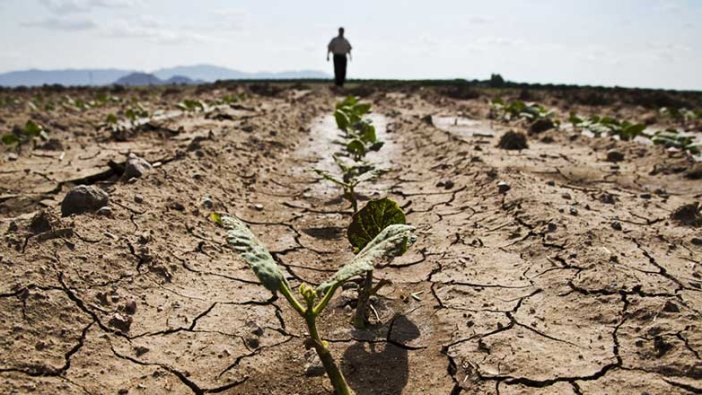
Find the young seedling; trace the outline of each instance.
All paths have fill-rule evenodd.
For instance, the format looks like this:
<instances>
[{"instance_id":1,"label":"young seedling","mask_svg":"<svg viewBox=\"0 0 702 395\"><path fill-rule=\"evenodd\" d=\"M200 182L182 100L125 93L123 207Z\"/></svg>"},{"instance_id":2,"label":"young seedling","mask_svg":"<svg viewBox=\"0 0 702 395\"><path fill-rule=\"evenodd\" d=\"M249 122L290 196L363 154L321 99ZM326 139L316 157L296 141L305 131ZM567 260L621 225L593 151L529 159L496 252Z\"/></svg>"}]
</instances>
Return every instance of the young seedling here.
<instances>
[{"instance_id":1,"label":"young seedling","mask_svg":"<svg viewBox=\"0 0 702 395\"><path fill-rule=\"evenodd\" d=\"M569 121L575 127L589 131L597 137L604 135L614 135L618 136L623 140L630 140L642 134L646 127L644 124L636 123L632 123L626 120L622 121L608 116L593 116L588 119L582 119L572 112L569 117Z\"/></svg>"},{"instance_id":2,"label":"young seedling","mask_svg":"<svg viewBox=\"0 0 702 395\"><path fill-rule=\"evenodd\" d=\"M355 252L361 251L378 235L389 226L406 224L405 215L397 203L387 198L376 200L371 200L361 210L354 214L347 232L347 237ZM368 321L370 306L370 297L378 293L381 287L389 283L382 280L375 285L373 283L373 269L366 271L364 280L359 290L357 304L353 324L357 328L364 328Z\"/></svg>"},{"instance_id":3,"label":"young seedling","mask_svg":"<svg viewBox=\"0 0 702 395\"><path fill-rule=\"evenodd\" d=\"M37 138L44 140L48 140L48 135L42 126L31 120L28 120L23 128L16 126L11 132L4 135L1 138L2 143L6 145L16 145L18 150L25 144L33 141Z\"/></svg>"},{"instance_id":4,"label":"young seedling","mask_svg":"<svg viewBox=\"0 0 702 395\"><path fill-rule=\"evenodd\" d=\"M313 169L318 175L342 188L343 192L342 196L350 202L354 213L358 211L358 202L356 192L356 188L360 183L377 178L382 172L382 170L377 169L372 165L365 162L358 164L351 165L344 163L338 155L334 153L333 157L334 161L341 173L340 177L335 176L325 170L317 169Z\"/></svg>"},{"instance_id":5,"label":"young seedling","mask_svg":"<svg viewBox=\"0 0 702 395\"><path fill-rule=\"evenodd\" d=\"M348 97L343 101L337 104L334 114L337 126L343 133L343 141L337 142L344 150L333 155L334 160L341 173L339 177L335 176L324 170L314 169L317 174L341 187L343 191L343 197L351 202L353 211L357 212L357 200L355 189L359 183L370 180L378 176L382 172L364 160L368 152L380 150L384 143L377 138L376 129L369 120L362 117L370 111L370 104L364 103L359 103L356 97ZM342 161L341 156L350 158L355 164L347 164Z\"/></svg>"},{"instance_id":6,"label":"young seedling","mask_svg":"<svg viewBox=\"0 0 702 395\"><path fill-rule=\"evenodd\" d=\"M207 108L207 104L201 100L193 99L185 99L177 104L177 108L183 111L188 112L206 112Z\"/></svg>"},{"instance_id":7,"label":"young seedling","mask_svg":"<svg viewBox=\"0 0 702 395\"><path fill-rule=\"evenodd\" d=\"M315 349L322 363L336 395L354 395L332 355L327 342L323 340L318 331L316 321L338 288L349 279L372 270L376 262L382 259L391 259L402 254L413 240L412 227L405 225L392 225L387 227L364 247L350 262L339 270L328 280L315 288L303 283L298 288L302 301L295 296L281 269L276 263L269 252L256 238L242 221L234 217L213 213L209 218L227 230L227 242L247 263L252 269L262 285L276 296L279 291L299 316L305 321L309 335L306 345Z\"/></svg>"},{"instance_id":8,"label":"young seedling","mask_svg":"<svg viewBox=\"0 0 702 395\"><path fill-rule=\"evenodd\" d=\"M692 135L681 134L677 129L668 129L664 131L659 131L654 134L651 139L654 144L658 145L662 145L668 148L676 148L683 151L686 151L694 155L699 155L702 151L702 142L695 141Z\"/></svg>"}]
</instances>

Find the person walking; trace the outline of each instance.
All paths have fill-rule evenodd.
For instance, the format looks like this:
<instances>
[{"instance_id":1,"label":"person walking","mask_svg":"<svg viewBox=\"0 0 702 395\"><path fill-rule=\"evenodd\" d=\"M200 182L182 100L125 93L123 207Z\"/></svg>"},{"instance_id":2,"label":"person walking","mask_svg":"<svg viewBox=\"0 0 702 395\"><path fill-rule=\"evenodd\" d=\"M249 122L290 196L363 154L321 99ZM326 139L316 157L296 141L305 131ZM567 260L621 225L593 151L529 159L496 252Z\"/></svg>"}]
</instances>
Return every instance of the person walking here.
<instances>
[{"instance_id":1,"label":"person walking","mask_svg":"<svg viewBox=\"0 0 702 395\"><path fill-rule=\"evenodd\" d=\"M338 31L338 35L332 39L328 45L327 62L330 59L329 54L333 54L334 67L335 81L335 85L341 87L343 86L346 78L347 60L347 53L348 55L348 59L351 60L351 45L347 39L344 36L345 31L343 27L340 27Z\"/></svg>"}]
</instances>

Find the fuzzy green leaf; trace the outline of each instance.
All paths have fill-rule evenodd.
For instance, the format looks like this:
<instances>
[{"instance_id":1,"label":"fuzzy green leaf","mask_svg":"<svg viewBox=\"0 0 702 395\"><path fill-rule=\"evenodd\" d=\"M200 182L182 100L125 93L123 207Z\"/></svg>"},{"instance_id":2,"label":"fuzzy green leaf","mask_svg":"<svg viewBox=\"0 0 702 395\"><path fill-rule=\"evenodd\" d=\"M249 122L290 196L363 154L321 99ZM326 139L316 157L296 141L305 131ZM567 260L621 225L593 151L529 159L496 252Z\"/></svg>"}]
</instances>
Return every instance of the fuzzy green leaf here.
<instances>
[{"instance_id":1,"label":"fuzzy green leaf","mask_svg":"<svg viewBox=\"0 0 702 395\"><path fill-rule=\"evenodd\" d=\"M349 226L347 233L348 240L357 251L361 250L387 227L391 225L406 223L405 215L397 203L387 198L369 201L362 209L353 215L352 222Z\"/></svg>"},{"instance_id":2,"label":"fuzzy green leaf","mask_svg":"<svg viewBox=\"0 0 702 395\"><path fill-rule=\"evenodd\" d=\"M279 290L285 281L283 274L269 252L256 238L246 225L241 221L234 217L214 215L210 217L217 222L221 223L224 228L228 230L227 235L227 243L235 250L236 250L252 269L259 280L264 287L274 293Z\"/></svg>"},{"instance_id":3,"label":"fuzzy green leaf","mask_svg":"<svg viewBox=\"0 0 702 395\"><path fill-rule=\"evenodd\" d=\"M4 135L3 135L1 139L2 143L6 145L9 145L16 144L20 143L20 138L16 135L12 133L8 133Z\"/></svg>"},{"instance_id":4,"label":"fuzzy green leaf","mask_svg":"<svg viewBox=\"0 0 702 395\"><path fill-rule=\"evenodd\" d=\"M27 136L30 136L35 137L39 136L44 129L39 125L33 121L32 120L28 120L25 125L24 132Z\"/></svg>"},{"instance_id":5,"label":"fuzzy green leaf","mask_svg":"<svg viewBox=\"0 0 702 395\"><path fill-rule=\"evenodd\" d=\"M341 130L346 131L349 126L350 122L348 117L345 112L341 111L342 110L337 109L334 113L335 120L338 128Z\"/></svg>"},{"instance_id":6,"label":"fuzzy green leaf","mask_svg":"<svg viewBox=\"0 0 702 395\"><path fill-rule=\"evenodd\" d=\"M408 245L415 241L412 233L414 227L401 224L395 224L387 227L362 249L354 258L351 262L344 266L339 270L327 281L317 287L317 293L321 295L325 294L330 288L339 286L353 277L364 273L373 269L376 262L381 259L392 259L403 254L406 250Z\"/></svg>"}]
</instances>

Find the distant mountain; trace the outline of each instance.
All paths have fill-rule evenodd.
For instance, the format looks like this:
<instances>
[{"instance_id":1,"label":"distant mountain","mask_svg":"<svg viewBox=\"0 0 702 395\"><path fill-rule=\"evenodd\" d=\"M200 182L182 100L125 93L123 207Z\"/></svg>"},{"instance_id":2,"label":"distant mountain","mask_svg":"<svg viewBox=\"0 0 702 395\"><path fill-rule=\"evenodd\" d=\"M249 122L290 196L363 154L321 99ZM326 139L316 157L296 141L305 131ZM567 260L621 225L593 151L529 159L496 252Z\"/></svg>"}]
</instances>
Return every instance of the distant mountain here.
<instances>
[{"instance_id":1,"label":"distant mountain","mask_svg":"<svg viewBox=\"0 0 702 395\"><path fill-rule=\"evenodd\" d=\"M58 84L67 86L72 85L105 85L110 84L120 78L133 72L133 70L111 69L76 69L54 70L42 70L33 69L29 70L17 71L0 74L0 86L16 87L17 86L35 86L47 84Z\"/></svg>"},{"instance_id":2,"label":"distant mountain","mask_svg":"<svg viewBox=\"0 0 702 395\"><path fill-rule=\"evenodd\" d=\"M177 75L186 76L195 80L201 80L207 82L213 82L217 80L263 79L316 79L314 78L326 79L332 77L328 74L320 71L310 70L275 72L244 72L217 66L204 65L181 66L157 70L153 74L162 79L166 79Z\"/></svg>"},{"instance_id":3,"label":"distant mountain","mask_svg":"<svg viewBox=\"0 0 702 395\"><path fill-rule=\"evenodd\" d=\"M332 77L328 74L320 71L310 70L275 72L244 72L217 66L201 64L199 65L174 67L157 70L147 75L158 79L158 81L146 77L147 73L134 70L118 69L97 69L31 70L15 71L0 74L0 86L14 87L21 86L38 86L46 84L58 84L66 86L90 86L107 85L115 83L131 85L139 81L146 85L154 85L163 83L184 84L208 82L213 82L217 80L275 79L326 79ZM125 77L130 77L124 82L117 82Z\"/></svg>"},{"instance_id":4,"label":"distant mountain","mask_svg":"<svg viewBox=\"0 0 702 395\"><path fill-rule=\"evenodd\" d=\"M163 84L163 81L152 74L145 73L139 72L135 72L122 77L113 82L118 85L131 86L138 86L159 85Z\"/></svg>"}]
</instances>

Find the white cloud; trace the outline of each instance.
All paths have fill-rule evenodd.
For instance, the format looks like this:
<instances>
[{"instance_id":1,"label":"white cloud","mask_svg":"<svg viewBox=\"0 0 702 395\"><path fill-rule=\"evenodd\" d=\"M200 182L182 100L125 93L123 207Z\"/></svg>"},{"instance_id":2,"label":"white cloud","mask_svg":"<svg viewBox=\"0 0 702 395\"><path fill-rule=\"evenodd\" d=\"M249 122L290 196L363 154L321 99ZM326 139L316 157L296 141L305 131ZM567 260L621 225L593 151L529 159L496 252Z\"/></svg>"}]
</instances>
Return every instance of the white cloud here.
<instances>
[{"instance_id":1,"label":"white cloud","mask_svg":"<svg viewBox=\"0 0 702 395\"><path fill-rule=\"evenodd\" d=\"M22 21L21 26L42 28L50 30L71 31L78 31L94 29L98 26L92 19L83 17L66 17L60 16L58 17L48 17L43 19L23 22Z\"/></svg>"},{"instance_id":2,"label":"white cloud","mask_svg":"<svg viewBox=\"0 0 702 395\"><path fill-rule=\"evenodd\" d=\"M202 34L182 26L171 26L156 18L145 16L141 16L133 19L116 21L106 26L103 31L103 36L114 38L137 38L144 39L161 44L181 44L219 41L217 37Z\"/></svg>"},{"instance_id":3,"label":"white cloud","mask_svg":"<svg viewBox=\"0 0 702 395\"><path fill-rule=\"evenodd\" d=\"M229 30L234 30L239 31L243 30L248 20L248 14L244 10L238 9L219 9L221 10L212 11L216 19L215 23L216 27Z\"/></svg>"},{"instance_id":4,"label":"white cloud","mask_svg":"<svg viewBox=\"0 0 702 395\"><path fill-rule=\"evenodd\" d=\"M41 3L51 11L59 14L63 14L81 12L86 12L96 8L120 8L133 6L138 4L141 0L40 0Z\"/></svg>"}]
</instances>

